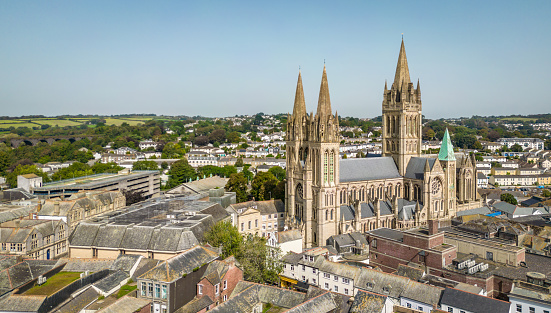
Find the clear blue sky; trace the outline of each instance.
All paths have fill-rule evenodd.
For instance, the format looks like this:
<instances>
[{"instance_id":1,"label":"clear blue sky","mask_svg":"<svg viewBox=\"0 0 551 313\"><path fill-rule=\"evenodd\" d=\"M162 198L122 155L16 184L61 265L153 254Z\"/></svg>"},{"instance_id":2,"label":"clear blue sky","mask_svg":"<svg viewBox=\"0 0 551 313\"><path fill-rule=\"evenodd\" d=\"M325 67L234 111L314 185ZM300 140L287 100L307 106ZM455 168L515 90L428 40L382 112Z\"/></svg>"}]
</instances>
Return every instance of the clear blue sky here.
<instances>
[{"instance_id":1,"label":"clear blue sky","mask_svg":"<svg viewBox=\"0 0 551 313\"><path fill-rule=\"evenodd\" d=\"M403 32L412 81L420 78L424 113L429 118L508 114L551 113L551 17L551 1L313 1L309 2L281 1L5 1L0 1L0 115L29 115L149 113L175 115L225 116L243 114L288 112L292 110L299 65L301 67L308 111L315 111L324 61L326 60L332 107L342 116L373 117L381 114L382 95L385 79L392 82Z\"/></svg>"}]
</instances>

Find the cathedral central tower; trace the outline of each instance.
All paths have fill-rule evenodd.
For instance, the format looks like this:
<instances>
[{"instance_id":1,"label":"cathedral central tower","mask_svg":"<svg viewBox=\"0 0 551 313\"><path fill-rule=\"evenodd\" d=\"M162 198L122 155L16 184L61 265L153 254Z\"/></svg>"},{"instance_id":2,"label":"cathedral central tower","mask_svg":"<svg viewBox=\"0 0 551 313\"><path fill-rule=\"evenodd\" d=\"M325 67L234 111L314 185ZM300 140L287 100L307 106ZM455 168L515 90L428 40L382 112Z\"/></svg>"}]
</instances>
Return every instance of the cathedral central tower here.
<instances>
[{"instance_id":1,"label":"cathedral central tower","mask_svg":"<svg viewBox=\"0 0 551 313\"><path fill-rule=\"evenodd\" d=\"M394 81L389 91L386 82L385 83L382 107L383 127L383 144L382 146L383 156L392 156L398 168L400 175L405 175L407 165L411 157L420 156L421 152L422 113L421 92L418 80L416 89L411 81L403 39L402 40Z\"/></svg>"}]
</instances>

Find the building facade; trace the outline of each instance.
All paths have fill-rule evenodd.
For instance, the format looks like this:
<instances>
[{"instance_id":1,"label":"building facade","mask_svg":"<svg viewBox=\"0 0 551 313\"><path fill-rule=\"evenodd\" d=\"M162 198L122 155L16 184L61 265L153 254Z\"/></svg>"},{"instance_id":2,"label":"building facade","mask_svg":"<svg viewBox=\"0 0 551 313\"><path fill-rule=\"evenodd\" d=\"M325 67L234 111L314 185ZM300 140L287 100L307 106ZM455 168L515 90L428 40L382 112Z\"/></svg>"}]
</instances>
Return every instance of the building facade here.
<instances>
[{"instance_id":1,"label":"building facade","mask_svg":"<svg viewBox=\"0 0 551 313\"><path fill-rule=\"evenodd\" d=\"M480 201L476 191L476 170L474 158L454 153L449 134L445 134L438 156L421 156L422 105L419 81L416 88L411 83L404 44L402 40L394 82L389 90L385 84L383 99L382 157L339 160L340 138L338 114L332 112L326 70L324 66L316 114L307 114L301 76L299 72L293 112L288 118L287 133L287 163L286 222L288 226L302 230L305 247L324 245L327 238L333 235L355 231L367 231L381 227L398 228L407 228L426 224L427 219L450 219L458 211L479 206Z\"/></svg>"}]
</instances>

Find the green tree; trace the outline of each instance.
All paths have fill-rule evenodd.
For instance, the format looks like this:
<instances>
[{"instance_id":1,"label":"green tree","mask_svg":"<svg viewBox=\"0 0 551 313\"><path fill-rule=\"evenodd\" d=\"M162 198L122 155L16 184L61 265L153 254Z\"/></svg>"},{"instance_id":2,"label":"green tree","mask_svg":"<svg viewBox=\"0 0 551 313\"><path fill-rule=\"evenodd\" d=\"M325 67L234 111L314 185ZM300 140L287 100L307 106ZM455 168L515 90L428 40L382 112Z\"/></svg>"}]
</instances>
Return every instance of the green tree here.
<instances>
[{"instance_id":1,"label":"green tree","mask_svg":"<svg viewBox=\"0 0 551 313\"><path fill-rule=\"evenodd\" d=\"M240 250L236 257L236 258L243 268L244 280L260 283L276 284L278 281L278 275L282 270L282 265L274 255L279 253L266 245L266 239L255 235L255 236L250 235L245 238Z\"/></svg>"},{"instance_id":2,"label":"green tree","mask_svg":"<svg viewBox=\"0 0 551 313\"><path fill-rule=\"evenodd\" d=\"M545 197L551 197L551 191L547 189L544 189L542 193L542 196Z\"/></svg>"},{"instance_id":3,"label":"green tree","mask_svg":"<svg viewBox=\"0 0 551 313\"><path fill-rule=\"evenodd\" d=\"M238 143L241 138L239 133L235 131L228 133L226 138L228 142L234 143Z\"/></svg>"},{"instance_id":4,"label":"green tree","mask_svg":"<svg viewBox=\"0 0 551 313\"><path fill-rule=\"evenodd\" d=\"M38 176L42 177L44 183L51 181L47 174L43 172L34 165L18 165L12 172L7 175L6 180L9 185L13 188L17 188L17 176L21 175L30 174L35 174Z\"/></svg>"},{"instance_id":5,"label":"green tree","mask_svg":"<svg viewBox=\"0 0 551 313\"><path fill-rule=\"evenodd\" d=\"M225 187L226 190L231 192L235 192L236 194L236 199L237 203L247 201L247 180L243 174L244 173L233 173L235 174L231 174L229 179Z\"/></svg>"},{"instance_id":6,"label":"green tree","mask_svg":"<svg viewBox=\"0 0 551 313\"><path fill-rule=\"evenodd\" d=\"M160 168L159 167L155 161L150 161L144 160L146 161L138 161L133 163L133 170L139 171L137 170L157 170Z\"/></svg>"},{"instance_id":7,"label":"green tree","mask_svg":"<svg viewBox=\"0 0 551 313\"><path fill-rule=\"evenodd\" d=\"M79 177L92 175L94 174L90 166L86 164L78 162L74 162L74 163L67 167L59 170L51 176L54 181L75 178Z\"/></svg>"},{"instance_id":8,"label":"green tree","mask_svg":"<svg viewBox=\"0 0 551 313\"><path fill-rule=\"evenodd\" d=\"M277 179L281 181L282 180L286 178L286 172L282 167L278 166L272 166L268 171L268 172L273 174Z\"/></svg>"},{"instance_id":9,"label":"green tree","mask_svg":"<svg viewBox=\"0 0 551 313\"><path fill-rule=\"evenodd\" d=\"M516 152L522 152L523 150L522 146L519 145L519 144L515 144L511 147L511 151Z\"/></svg>"},{"instance_id":10,"label":"green tree","mask_svg":"<svg viewBox=\"0 0 551 313\"><path fill-rule=\"evenodd\" d=\"M173 163L169 172L170 177L166 185L170 188L177 186L188 181L192 179L196 178L196 172L194 168L188 163L187 159L184 158L180 160Z\"/></svg>"},{"instance_id":11,"label":"green tree","mask_svg":"<svg viewBox=\"0 0 551 313\"><path fill-rule=\"evenodd\" d=\"M279 199L283 201L285 201L285 188L286 182L284 179L283 181L279 181L275 188L273 192L273 198L275 199Z\"/></svg>"},{"instance_id":12,"label":"green tree","mask_svg":"<svg viewBox=\"0 0 551 313\"><path fill-rule=\"evenodd\" d=\"M242 167L244 166L243 159L244 158L240 157L236 160L235 165L235 167Z\"/></svg>"},{"instance_id":13,"label":"green tree","mask_svg":"<svg viewBox=\"0 0 551 313\"><path fill-rule=\"evenodd\" d=\"M251 195L256 200L260 201L270 199L271 196L276 186L279 181L277 179L272 173L268 172L259 172L254 178L251 184Z\"/></svg>"},{"instance_id":14,"label":"green tree","mask_svg":"<svg viewBox=\"0 0 551 313\"><path fill-rule=\"evenodd\" d=\"M222 247L222 252L221 257L226 258L232 255L236 256L239 252L243 243L243 239L237 228L228 221L221 221L212 226L213 227L204 234L204 240L214 247Z\"/></svg>"},{"instance_id":15,"label":"green tree","mask_svg":"<svg viewBox=\"0 0 551 313\"><path fill-rule=\"evenodd\" d=\"M104 163L96 162L91 168L94 174L105 173L116 173L124 169L123 167L117 165L116 163L112 162L108 163Z\"/></svg>"},{"instance_id":16,"label":"green tree","mask_svg":"<svg viewBox=\"0 0 551 313\"><path fill-rule=\"evenodd\" d=\"M516 205L518 204L516 199L512 194L508 193L504 193L500 195L500 200L511 204Z\"/></svg>"}]
</instances>

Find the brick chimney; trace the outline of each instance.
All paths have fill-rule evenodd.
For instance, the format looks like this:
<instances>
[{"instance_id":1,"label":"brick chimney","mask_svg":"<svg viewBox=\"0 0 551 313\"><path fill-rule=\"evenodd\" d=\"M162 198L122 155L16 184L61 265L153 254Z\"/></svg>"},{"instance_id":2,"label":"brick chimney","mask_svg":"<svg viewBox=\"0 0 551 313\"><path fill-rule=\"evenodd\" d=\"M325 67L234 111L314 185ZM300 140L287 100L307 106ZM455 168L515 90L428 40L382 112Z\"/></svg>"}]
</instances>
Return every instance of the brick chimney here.
<instances>
[{"instance_id":1,"label":"brick chimney","mask_svg":"<svg viewBox=\"0 0 551 313\"><path fill-rule=\"evenodd\" d=\"M439 221L437 220L431 220L433 219L429 220L428 221L429 235L433 235L438 233L439 223Z\"/></svg>"}]
</instances>

